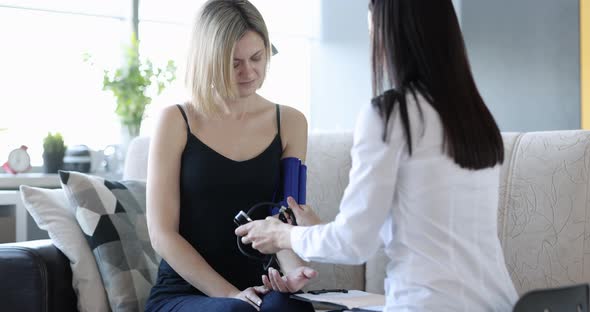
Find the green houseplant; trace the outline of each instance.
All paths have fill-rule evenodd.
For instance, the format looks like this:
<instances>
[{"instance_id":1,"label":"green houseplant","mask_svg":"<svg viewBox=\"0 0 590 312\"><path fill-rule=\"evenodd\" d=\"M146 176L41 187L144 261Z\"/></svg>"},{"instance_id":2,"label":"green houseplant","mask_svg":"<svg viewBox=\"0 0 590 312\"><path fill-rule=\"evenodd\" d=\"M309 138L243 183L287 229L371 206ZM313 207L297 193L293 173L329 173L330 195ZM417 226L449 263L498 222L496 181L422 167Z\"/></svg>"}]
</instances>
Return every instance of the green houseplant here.
<instances>
[{"instance_id":1,"label":"green houseplant","mask_svg":"<svg viewBox=\"0 0 590 312\"><path fill-rule=\"evenodd\" d=\"M59 133L52 134L50 131L47 136L43 140L43 167L45 173L57 173L59 169L63 168L63 161L66 149L62 135Z\"/></svg>"},{"instance_id":2,"label":"green houseplant","mask_svg":"<svg viewBox=\"0 0 590 312\"><path fill-rule=\"evenodd\" d=\"M169 60L164 68L155 67L152 62L148 59L141 58L139 54L139 43L134 34L129 45L125 51L125 57L122 66L113 70L105 70L103 80L103 90L111 91L117 100L117 106L115 112L119 117L123 126L126 128L130 137L134 137L139 135L140 126L143 119L146 107L151 103L153 94L159 95L176 77L176 67L173 61Z\"/></svg>"}]
</instances>

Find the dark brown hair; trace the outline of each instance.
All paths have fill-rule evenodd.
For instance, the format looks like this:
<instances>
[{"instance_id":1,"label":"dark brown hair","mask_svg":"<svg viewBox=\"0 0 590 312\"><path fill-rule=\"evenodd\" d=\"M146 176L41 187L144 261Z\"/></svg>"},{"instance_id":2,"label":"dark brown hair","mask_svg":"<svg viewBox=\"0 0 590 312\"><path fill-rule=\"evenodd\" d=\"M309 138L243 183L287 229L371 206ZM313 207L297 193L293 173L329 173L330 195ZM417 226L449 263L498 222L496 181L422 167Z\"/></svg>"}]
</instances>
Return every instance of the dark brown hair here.
<instances>
[{"instance_id":1,"label":"dark brown hair","mask_svg":"<svg viewBox=\"0 0 590 312\"><path fill-rule=\"evenodd\" d=\"M497 125L479 93L472 75L458 21L451 0L370 0L369 7L372 14L372 70L373 104L382 116L384 130L383 139L387 141L388 123L394 107L398 104L406 140L412 154L412 143L408 115L406 96L420 94L426 99L439 114L444 128L444 150L461 168L480 169L500 164L504 161L503 141Z\"/></svg>"}]
</instances>

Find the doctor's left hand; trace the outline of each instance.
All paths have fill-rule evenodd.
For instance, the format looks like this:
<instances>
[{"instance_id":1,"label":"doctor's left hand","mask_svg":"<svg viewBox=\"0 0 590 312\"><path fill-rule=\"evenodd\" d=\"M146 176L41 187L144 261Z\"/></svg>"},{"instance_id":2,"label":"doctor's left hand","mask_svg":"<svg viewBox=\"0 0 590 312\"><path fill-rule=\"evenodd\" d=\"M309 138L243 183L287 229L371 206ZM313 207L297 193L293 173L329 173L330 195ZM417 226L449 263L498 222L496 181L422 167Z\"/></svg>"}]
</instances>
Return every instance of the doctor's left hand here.
<instances>
[{"instance_id":1,"label":"doctor's left hand","mask_svg":"<svg viewBox=\"0 0 590 312\"><path fill-rule=\"evenodd\" d=\"M265 254L273 254L283 249L291 249L290 235L290 231L293 226L282 222L274 217L268 217L264 220L259 220L253 221L239 227L235 230L235 234L242 237L241 240L243 244L252 244L252 247Z\"/></svg>"}]
</instances>

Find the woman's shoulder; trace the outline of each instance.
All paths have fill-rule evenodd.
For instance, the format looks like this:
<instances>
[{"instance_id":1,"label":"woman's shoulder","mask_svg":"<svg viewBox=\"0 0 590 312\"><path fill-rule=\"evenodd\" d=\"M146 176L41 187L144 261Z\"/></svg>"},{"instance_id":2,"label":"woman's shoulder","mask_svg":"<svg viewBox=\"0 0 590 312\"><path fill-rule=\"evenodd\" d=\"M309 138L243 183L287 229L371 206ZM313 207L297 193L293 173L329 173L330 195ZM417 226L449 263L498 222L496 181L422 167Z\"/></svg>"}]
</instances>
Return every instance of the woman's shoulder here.
<instances>
[{"instance_id":1,"label":"woman's shoulder","mask_svg":"<svg viewBox=\"0 0 590 312\"><path fill-rule=\"evenodd\" d=\"M431 107L427 96L417 91L414 92L410 91L401 92L392 89L388 95L393 101L388 108L373 101L361 105L359 109L355 125L355 131L363 137L382 139L387 132L386 137L405 140L404 136L405 132L403 120L407 118L409 129L413 136L423 133L426 120L432 119L429 116L437 112ZM400 107L403 103L404 108ZM404 101L400 101L403 97Z\"/></svg>"},{"instance_id":2,"label":"woman's shoulder","mask_svg":"<svg viewBox=\"0 0 590 312\"><path fill-rule=\"evenodd\" d=\"M185 115L186 113L187 107L183 104L172 104L164 106L160 109L159 116L160 121L168 123L168 122L172 122L176 123L179 119L183 119L183 111Z\"/></svg>"},{"instance_id":3,"label":"woman's shoulder","mask_svg":"<svg viewBox=\"0 0 590 312\"><path fill-rule=\"evenodd\" d=\"M181 153L187 141L187 126L177 105L167 105L160 109L157 114L158 116L156 125L152 131L150 148L166 154L174 156L174 152Z\"/></svg>"},{"instance_id":4,"label":"woman's shoulder","mask_svg":"<svg viewBox=\"0 0 590 312\"><path fill-rule=\"evenodd\" d=\"M279 105L280 113L280 135L283 146L283 157L295 157L304 160L306 156L308 127L307 120L304 114L294 107L283 105Z\"/></svg>"},{"instance_id":5,"label":"woman's shoulder","mask_svg":"<svg viewBox=\"0 0 590 312\"><path fill-rule=\"evenodd\" d=\"M379 105L373 102L368 106L372 109L365 108L369 110L383 118L382 114L389 114L388 118L393 121L397 120L399 125L402 118L408 118L410 121L410 125L415 125L417 126L423 123L425 115L437 114L432 104L432 99L428 94L417 89L406 89L404 92L392 89L390 94L392 101L389 109L385 109ZM407 116L402 117L402 114L406 114ZM370 112L369 115L373 115ZM402 108L402 103L404 107Z\"/></svg>"},{"instance_id":6,"label":"woman's shoulder","mask_svg":"<svg viewBox=\"0 0 590 312\"><path fill-rule=\"evenodd\" d=\"M302 112L295 108L290 106L277 104L279 107L281 119L281 123L290 128L293 127L297 128L304 127L307 129L307 120L305 116ZM283 126L280 128L284 128Z\"/></svg>"},{"instance_id":7,"label":"woman's shoulder","mask_svg":"<svg viewBox=\"0 0 590 312\"><path fill-rule=\"evenodd\" d=\"M186 129L186 124L185 117L187 113L187 104L173 104L164 106L160 109L158 115L159 115L156 130L158 133L163 131L167 132L174 131L172 132L183 131Z\"/></svg>"}]
</instances>

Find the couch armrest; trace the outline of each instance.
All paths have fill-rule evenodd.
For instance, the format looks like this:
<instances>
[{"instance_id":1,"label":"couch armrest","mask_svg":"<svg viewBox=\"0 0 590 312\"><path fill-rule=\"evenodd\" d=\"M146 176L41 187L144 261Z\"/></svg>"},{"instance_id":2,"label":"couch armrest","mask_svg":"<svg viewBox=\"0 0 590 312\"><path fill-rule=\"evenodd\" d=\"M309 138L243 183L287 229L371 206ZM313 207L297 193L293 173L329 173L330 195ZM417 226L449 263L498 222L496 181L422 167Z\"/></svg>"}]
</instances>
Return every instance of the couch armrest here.
<instances>
[{"instance_id":1,"label":"couch armrest","mask_svg":"<svg viewBox=\"0 0 590 312\"><path fill-rule=\"evenodd\" d=\"M77 311L77 299L72 287L72 274L68 259L52 244L51 240L39 240L26 242L5 244L0 244L0 310L5 311L11 311L38 312Z\"/></svg>"}]
</instances>

